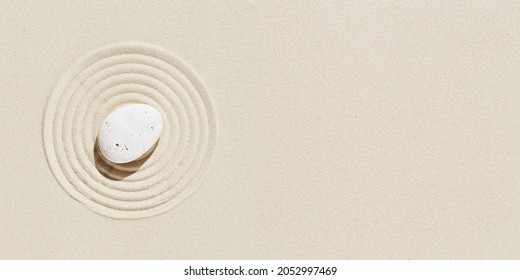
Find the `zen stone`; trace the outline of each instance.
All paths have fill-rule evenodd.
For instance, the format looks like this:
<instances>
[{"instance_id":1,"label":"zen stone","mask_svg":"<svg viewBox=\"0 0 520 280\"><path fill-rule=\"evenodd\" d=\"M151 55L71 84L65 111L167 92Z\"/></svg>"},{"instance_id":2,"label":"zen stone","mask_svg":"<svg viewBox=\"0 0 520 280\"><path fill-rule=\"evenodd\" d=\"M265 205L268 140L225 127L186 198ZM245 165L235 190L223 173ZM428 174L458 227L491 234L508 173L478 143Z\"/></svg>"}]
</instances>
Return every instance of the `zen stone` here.
<instances>
[{"instance_id":1,"label":"zen stone","mask_svg":"<svg viewBox=\"0 0 520 280\"><path fill-rule=\"evenodd\" d=\"M104 157L110 161L116 163L128 163L139 159L145 156L154 147L160 136L163 126L162 118L158 110L151 106L146 104L132 104L120 108L110 113L103 121L98 133L98 144L99 150Z\"/></svg>"}]
</instances>

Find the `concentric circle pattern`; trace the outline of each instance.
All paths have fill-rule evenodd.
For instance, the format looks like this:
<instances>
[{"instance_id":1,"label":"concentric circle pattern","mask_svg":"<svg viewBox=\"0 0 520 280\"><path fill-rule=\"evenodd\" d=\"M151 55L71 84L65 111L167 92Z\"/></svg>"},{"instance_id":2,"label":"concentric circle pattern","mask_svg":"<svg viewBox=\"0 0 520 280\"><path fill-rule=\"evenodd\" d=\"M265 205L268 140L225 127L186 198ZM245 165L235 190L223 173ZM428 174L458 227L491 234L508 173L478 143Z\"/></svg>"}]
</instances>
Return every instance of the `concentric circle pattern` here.
<instances>
[{"instance_id":1,"label":"concentric circle pattern","mask_svg":"<svg viewBox=\"0 0 520 280\"><path fill-rule=\"evenodd\" d=\"M79 59L61 78L48 100L43 123L43 139L48 163L61 186L74 198L96 212L114 218L126 219L143 218L159 214L169 210L191 194L202 181L208 169L216 145L216 119L214 110L206 89L196 72L182 60L163 48L139 43L125 43L98 49ZM131 103L143 103L151 105L158 109L164 121L164 128L155 150L146 158L134 163L119 165L105 161L97 154L96 139L101 121L114 109Z\"/></svg>"}]
</instances>

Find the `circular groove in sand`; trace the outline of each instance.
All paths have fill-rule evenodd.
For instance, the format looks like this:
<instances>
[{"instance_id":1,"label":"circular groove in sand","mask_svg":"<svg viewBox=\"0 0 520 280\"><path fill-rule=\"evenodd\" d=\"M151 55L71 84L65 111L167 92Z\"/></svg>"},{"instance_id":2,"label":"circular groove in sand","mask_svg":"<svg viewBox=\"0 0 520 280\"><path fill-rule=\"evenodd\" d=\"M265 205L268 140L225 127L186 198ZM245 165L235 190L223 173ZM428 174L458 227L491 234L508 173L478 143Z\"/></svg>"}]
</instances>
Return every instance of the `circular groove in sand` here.
<instances>
[{"instance_id":1,"label":"circular groove in sand","mask_svg":"<svg viewBox=\"0 0 520 280\"><path fill-rule=\"evenodd\" d=\"M206 89L196 72L182 60L163 48L140 43L126 43L101 48L83 56L63 75L48 99L43 122L43 139L48 163L61 186L74 198L100 214L115 218L144 218L162 213L172 208L190 195L203 180L214 152L216 141L216 119L214 110ZM137 164L125 166L114 165L100 160L95 151L97 130L103 118L112 110L123 104L146 103L158 108L167 126L163 131L155 150L146 161Z\"/></svg>"}]
</instances>

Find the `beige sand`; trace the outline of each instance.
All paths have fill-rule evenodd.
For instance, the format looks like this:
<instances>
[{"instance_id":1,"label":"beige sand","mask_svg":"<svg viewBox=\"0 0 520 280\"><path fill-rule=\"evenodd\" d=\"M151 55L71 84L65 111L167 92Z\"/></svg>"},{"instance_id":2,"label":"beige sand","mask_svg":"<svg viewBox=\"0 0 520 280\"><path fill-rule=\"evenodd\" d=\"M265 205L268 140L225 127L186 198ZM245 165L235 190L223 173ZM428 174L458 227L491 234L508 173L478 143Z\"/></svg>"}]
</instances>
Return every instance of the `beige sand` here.
<instances>
[{"instance_id":1,"label":"beige sand","mask_svg":"<svg viewBox=\"0 0 520 280\"><path fill-rule=\"evenodd\" d=\"M470 1L425 3L380 1L375 3L299 1L283 3L259 1L153 1L143 5L143 1L62 1L43 3L19 3L4 1L0 4L0 84L2 165L0 169L0 258L47 258L259 259L269 258L340 259L520 258L520 52L520 4ZM212 162L205 178L191 196L166 213L142 219L117 220L98 214L70 196L60 185L46 161L42 127L46 101L70 66L84 55L100 47L124 42L140 42L161 46L192 65L206 86L216 113L218 135Z\"/></svg>"}]
</instances>

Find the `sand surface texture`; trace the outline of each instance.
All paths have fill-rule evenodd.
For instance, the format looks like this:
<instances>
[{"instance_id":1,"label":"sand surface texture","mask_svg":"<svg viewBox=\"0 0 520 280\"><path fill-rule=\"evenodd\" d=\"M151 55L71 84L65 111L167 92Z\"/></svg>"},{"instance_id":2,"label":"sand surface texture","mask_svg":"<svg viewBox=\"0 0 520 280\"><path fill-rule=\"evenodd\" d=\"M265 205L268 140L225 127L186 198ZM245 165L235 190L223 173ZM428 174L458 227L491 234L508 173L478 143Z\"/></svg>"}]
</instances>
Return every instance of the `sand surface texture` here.
<instances>
[{"instance_id":1,"label":"sand surface texture","mask_svg":"<svg viewBox=\"0 0 520 280\"><path fill-rule=\"evenodd\" d=\"M32 2L0 1L0 145L0 258L75 259L265 259L383 259L520 258L520 12L517 1L437 1L433 3L405 1L282 1L62 1ZM96 159L95 142L99 123L110 111L129 102L147 103L159 109L165 123L156 151L142 161L121 167Z\"/></svg>"}]
</instances>

